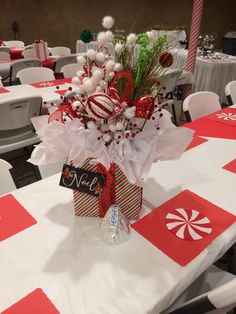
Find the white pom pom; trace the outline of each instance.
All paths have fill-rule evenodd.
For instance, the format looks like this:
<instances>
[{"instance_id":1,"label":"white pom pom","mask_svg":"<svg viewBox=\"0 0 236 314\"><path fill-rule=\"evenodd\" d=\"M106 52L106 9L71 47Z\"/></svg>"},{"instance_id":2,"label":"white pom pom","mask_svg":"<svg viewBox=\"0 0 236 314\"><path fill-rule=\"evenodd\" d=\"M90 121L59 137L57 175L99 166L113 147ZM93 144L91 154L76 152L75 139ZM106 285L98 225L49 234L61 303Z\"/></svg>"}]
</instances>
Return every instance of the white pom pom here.
<instances>
[{"instance_id":1,"label":"white pom pom","mask_svg":"<svg viewBox=\"0 0 236 314\"><path fill-rule=\"evenodd\" d=\"M71 82L73 83L71 84L80 85L80 79L77 77L73 77Z\"/></svg>"},{"instance_id":2,"label":"white pom pom","mask_svg":"<svg viewBox=\"0 0 236 314\"><path fill-rule=\"evenodd\" d=\"M109 142L111 140L111 136L109 134L105 134L104 136L103 134L103 138L105 142Z\"/></svg>"},{"instance_id":3,"label":"white pom pom","mask_svg":"<svg viewBox=\"0 0 236 314\"><path fill-rule=\"evenodd\" d=\"M97 37L97 39L98 43L102 45L106 44L107 40L106 33L104 32L100 32Z\"/></svg>"},{"instance_id":4,"label":"white pom pom","mask_svg":"<svg viewBox=\"0 0 236 314\"><path fill-rule=\"evenodd\" d=\"M111 124L110 123L109 128L111 132L115 132L116 130L116 125L115 124Z\"/></svg>"},{"instance_id":5,"label":"white pom pom","mask_svg":"<svg viewBox=\"0 0 236 314\"><path fill-rule=\"evenodd\" d=\"M96 126L93 121L89 121L87 124L88 129L90 129L91 130L96 128Z\"/></svg>"},{"instance_id":6,"label":"white pom pom","mask_svg":"<svg viewBox=\"0 0 236 314\"><path fill-rule=\"evenodd\" d=\"M84 89L82 85L78 86L77 90L78 88L78 94L83 94L84 93Z\"/></svg>"},{"instance_id":7,"label":"white pom pom","mask_svg":"<svg viewBox=\"0 0 236 314\"><path fill-rule=\"evenodd\" d=\"M82 65L82 66L86 64L86 59L82 56L78 56L77 58L77 62L81 65Z\"/></svg>"},{"instance_id":8,"label":"white pom pom","mask_svg":"<svg viewBox=\"0 0 236 314\"><path fill-rule=\"evenodd\" d=\"M97 52L95 50L91 49L89 49L86 54L89 59L94 60L96 58Z\"/></svg>"},{"instance_id":9,"label":"white pom pom","mask_svg":"<svg viewBox=\"0 0 236 314\"><path fill-rule=\"evenodd\" d=\"M116 130L118 130L118 131L122 130L124 126L121 122L117 122L116 125Z\"/></svg>"},{"instance_id":10,"label":"white pom pom","mask_svg":"<svg viewBox=\"0 0 236 314\"><path fill-rule=\"evenodd\" d=\"M94 92L95 88L93 81L91 79L87 79L84 83L83 81L83 87L85 91L85 92L90 94L90 93Z\"/></svg>"},{"instance_id":11,"label":"white pom pom","mask_svg":"<svg viewBox=\"0 0 236 314\"><path fill-rule=\"evenodd\" d=\"M98 54L97 52L96 59L96 60L102 63L105 61L106 57L106 55L104 53L100 52Z\"/></svg>"},{"instance_id":12,"label":"white pom pom","mask_svg":"<svg viewBox=\"0 0 236 314\"><path fill-rule=\"evenodd\" d=\"M130 33L127 37L127 44L132 45L136 43L137 39L136 35L134 33Z\"/></svg>"},{"instance_id":13,"label":"white pom pom","mask_svg":"<svg viewBox=\"0 0 236 314\"><path fill-rule=\"evenodd\" d=\"M79 71L76 72L76 73L79 78L83 78L82 77L85 72L81 70Z\"/></svg>"},{"instance_id":14,"label":"white pom pom","mask_svg":"<svg viewBox=\"0 0 236 314\"><path fill-rule=\"evenodd\" d=\"M151 31L147 31L146 33L150 42L154 39L154 35Z\"/></svg>"},{"instance_id":15,"label":"white pom pom","mask_svg":"<svg viewBox=\"0 0 236 314\"><path fill-rule=\"evenodd\" d=\"M103 89L105 89L107 85L105 81L103 80L101 81L100 82L100 87Z\"/></svg>"},{"instance_id":16,"label":"white pom pom","mask_svg":"<svg viewBox=\"0 0 236 314\"><path fill-rule=\"evenodd\" d=\"M127 117L129 119L135 116L136 107L134 106L132 107L130 107L126 109L124 113L125 117Z\"/></svg>"},{"instance_id":17,"label":"white pom pom","mask_svg":"<svg viewBox=\"0 0 236 314\"><path fill-rule=\"evenodd\" d=\"M115 64L115 62L111 60L109 60L106 64L106 71L109 73L113 71Z\"/></svg>"},{"instance_id":18,"label":"white pom pom","mask_svg":"<svg viewBox=\"0 0 236 314\"><path fill-rule=\"evenodd\" d=\"M109 73L109 78L110 80L114 77L115 73L114 72L110 72L112 73Z\"/></svg>"},{"instance_id":19,"label":"white pom pom","mask_svg":"<svg viewBox=\"0 0 236 314\"><path fill-rule=\"evenodd\" d=\"M81 109L82 105L79 101L74 101L72 104L72 108L75 110Z\"/></svg>"},{"instance_id":20,"label":"white pom pom","mask_svg":"<svg viewBox=\"0 0 236 314\"><path fill-rule=\"evenodd\" d=\"M106 35L107 41L112 41L114 37L113 33L110 31L106 31Z\"/></svg>"},{"instance_id":21,"label":"white pom pom","mask_svg":"<svg viewBox=\"0 0 236 314\"><path fill-rule=\"evenodd\" d=\"M114 67L114 71L120 71L124 68L123 67L120 63L116 63Z\"/></svg>"},{"instance_id":22,"label":"white pom pom","mask_svg":"<svg viewBox=\"0 0 236 314\"><path fill-rule=\"evenodd\" d=\"M115 52L117 53L118 57L122 52L124 48L124 45L120 43L117 43L115 46Z\"/></svg>"},{"instance_id":23,"label":"white pom pom","mask_svg":"<svg viewBox=\"0 0 236 314\"><path fill-rule=\"evenodd\" d=\"M103 16L102 25L103 27L107 29L109 29L113 27L115 21L114 21L113 17L109 16L105 16L104 18Z\"/></svg>"},{"instance_id":24,"label":"white pom pom","mask_svg":"<svg viewBox=\"0 0 236 314\"><path fill-rule=\"evenodd\" d=\"M64 97L67 97L71 94L73 93L69 90L68 90L64 93Z\"/></svg>"},{"instance_id":25,"label":"white pom pom","mask_svg":"<svg viewBox=\"0 0 236 314\"><path fill-rule=\"evenodd\" d=\"M98 81L102 80L103 76L103 70L99 69L97 69L93 72L92 77Z\"/></svg>"}]
</instances>

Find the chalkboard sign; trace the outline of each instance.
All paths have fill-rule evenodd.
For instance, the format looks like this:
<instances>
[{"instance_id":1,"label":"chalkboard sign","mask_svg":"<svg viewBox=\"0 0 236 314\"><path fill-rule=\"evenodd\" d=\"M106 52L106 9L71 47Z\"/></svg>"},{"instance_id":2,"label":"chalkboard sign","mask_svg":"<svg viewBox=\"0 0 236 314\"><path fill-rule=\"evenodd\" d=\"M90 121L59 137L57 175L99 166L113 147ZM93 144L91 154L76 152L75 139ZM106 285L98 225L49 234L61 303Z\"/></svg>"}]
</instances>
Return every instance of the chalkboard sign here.
<instances>
[{"instance_id":1,"label":"chalkboard sign","mask_svg":"<svg viewBox=\"0 0 236 314\"><path fill-rule=\"evenodd\" d=\"M76 168L72 166L64 164L60 181L59 185L60 184L62 186L91 195L97 197L99 197L105 184L106 180L106 179L105 175L80 168Z\"/></svg>"}]
</instances>

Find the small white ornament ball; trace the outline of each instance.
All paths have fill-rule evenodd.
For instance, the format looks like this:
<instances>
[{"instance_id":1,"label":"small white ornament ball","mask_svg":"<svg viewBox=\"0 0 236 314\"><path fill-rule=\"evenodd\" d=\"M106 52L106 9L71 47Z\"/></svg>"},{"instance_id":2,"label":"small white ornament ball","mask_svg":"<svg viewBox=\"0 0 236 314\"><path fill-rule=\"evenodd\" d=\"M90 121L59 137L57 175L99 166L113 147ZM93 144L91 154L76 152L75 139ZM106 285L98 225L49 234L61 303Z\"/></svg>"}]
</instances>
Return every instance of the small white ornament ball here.
<instances>
[{"instance_id":1,"label":"small white ornament ball","mask_svg":"<svg viewBox=\"0 0 236 314\"><path fill-rule=\"evenodd\" d=\"M86 81L85 79L85 83L83 80L83 87L86 93L91 94L93 91L94 93L95 88L96 88L93 81L91 80L93 79L87 79Z\"/></svg>"},{"instance_id":2,"label":"small white ornament ball","mask_svg":"<svg viewBox=\"0 0 236 314\"><path fill-rule=\"evenodd\" d=\"M119 71L123 70L123 67L120 63L116 63L114 67L114 71Z\"/></svg>"},{"instance_id":3,"label":"small white ornament ball","mask_svg":"<svg viewBox=\"0 0 236 314\"><path fill-rule=\"evenodd\" d=\"M115 64L115 62L111 60L109 60L106 64L106 71L109 73L113 71Z\"/></svg>"},{"instance_id":4,"label":"small white ornament ball","mask_svg":"<svg viewBox=\"0 0 236 314\"><path fill-rule=\"evenodd\" d=\"M77 58L77 62L81 65L82 65L82 66L86 64L86 59L82 56L78 56Z\"/></svg>"},{"instance_id":5,"label":"small white ornament ball","mask_svg":"<svg viewBox=\"0 0 236 314\"><path fill-rule=\"evenodd\" d=\"M94 60L96 58L97 52L93 49L89 49L86 53L87 56L90 60Z\"/></svg>"},{"instance_id":6,"label":"small white ornament ball","mask_svg":"<svg viewBox=\"0 0 236 314\"><path fill-rule=\"evenodd\" d=\"M97 39L98 43L102 45L106 44L107 40L107 37L105 32L100 32L97 37Z\"/></svg>"},{"instance_id":7,"label":"small white ornament ball","mask_svg":"<svg viewBox=\"0 0 236 314\"><path fill-rule=\"evenodd\" d=\"M121 131L122 130L124 126L121 122L117 122L116 125L116 130Z\"/></svg>"},{"instance_id":8,"label":"small white ornament ball","mask_svg":"<svg viewBox=\"0 0 236 314\"><path fill-rule=\"evenodd\" d=\"M154 35L151 31L147 31L146 33L148 37L150 42L154 39Z\"/></svg>"},{"instance_id":9,"label":"small white ornament ball","mask_svg":"<svg viewBox=\"0 0 236 314\"><path fill-rule=\"evenodd\" d=\"M113 27L115 21L114 20L112 16L104 16L102 22L102 26L107 29L109 29Z\"/></svg>"},{"instance_id":10,"label":"small white ornament ball","mask_svg":"<svg viewBox=\"0 0 236 314\"><path fill-rule=\"evenodd\" d=\"M137 40L137 36L133 33L130 33L127 37L127 44L131 45L135 44Z\"/></svg>"},{"instance_id":11,"label":"small white ornament ball","mask_svg":"<svg viewBox=\"0 0 236 314\"><path fill-rule=\"evenodd\" d=\"M115 124L111 124L110 123L109 128L111 132L115 132L116 130L116 125Z\"/></svg>"},{"instance_id":12,"label":"small white ornament ball","mask_svg":"<svg viewBox=\"0 0 236 314\"><path fill-rule=\"evenodd\" d=\"M126 109L125 110L124 114L126 118L130 119L131 118L135 116L136 107L134 106L132 107L130 107Z\"/></svg>"},{"instance_id":13,"label":"small white ornament ball","mask_svg":"<svg viewBox=\"0 0 236 314\"><path fill-rule=\"evenodd\" d=\"M113 41L114 37L113 33L109 30L107 32L106 30L106 35L107 41Z\"/></svg>"},{"instance_id":14,"label":"small white ornament ball","mask_svg":"<svg viewBox=\"0 0 236 314\"><path fill-rule=\"evenodd\" d=\"M117 43L115 46L115 52L117 53L118 57L122 52L124 48L124 45L120 43Z\"/></svg>"},{"instance_id":15,"label":"small white ornament ball","mask_svg":"<svg viewBox=\"0 0 236 314\"><path fill-rule=\"evenodd\" d=\"M77 77L73 77L71 82L73 83L71 84L80 85L80 79Z\"/></svg>"},{"instance_id":16,"label":"small white ornament ball","mask_svg":"<svg viewBox=\"0 0 236 314\"><path fill-rule=\"evenodd\" d=\"M87 124L88 129L90 129L91 130L96 128L96 126L94 122L93 121L89 121Z\"/></svg>"},{"instance_id":17,"label":"small white ornament ball","mask_svg":"<svg viewBox=\"0 0 236 314\"><path fill-rule=\"evenodd\" d=\"M111 139L111 135L107 134L105 134L104 133L103 138L105 142L109 142Z\"/></svg>"},{"instance_id":18,"label":"small white ornament ball","mask_svg":"<svg viewBox=\"0 0 236 314\"><path fill-rule=\"evenodd\" d=\"M100 52L98 52L96 56L96 60L102 63L105 61L106 57L106 55L104 53Z\"/></svg>"}]
</instances>

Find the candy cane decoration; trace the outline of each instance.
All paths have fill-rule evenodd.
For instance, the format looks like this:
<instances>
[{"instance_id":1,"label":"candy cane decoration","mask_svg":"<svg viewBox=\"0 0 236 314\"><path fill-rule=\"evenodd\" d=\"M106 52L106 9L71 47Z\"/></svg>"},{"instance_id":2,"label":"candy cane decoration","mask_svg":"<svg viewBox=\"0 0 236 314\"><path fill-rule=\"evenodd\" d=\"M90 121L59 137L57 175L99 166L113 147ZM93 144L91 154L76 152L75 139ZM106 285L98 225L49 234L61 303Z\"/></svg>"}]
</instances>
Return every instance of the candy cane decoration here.
<instances>
[{"instance_id":1,"label":"candy cane decoration","mask_svg":"<svg viewBox=\"0 0 236 314\"><path fill-rule=\"evenodd\" d=\"M99 45L97 49L97 50L99 53L102 49L105 50L105 51L108 56L109 57L110 57L110 53L108 48L106 46L100 45Z\"/></svg>"},{"instance_id":2,"label":"candy cane decoration","mask_svg":"<svg viewBox=\"0 0 236 314\"><path fill-rule=\"evenodd\" d=\"M178 208L167 214L166 219L166 225L167 229L180 239L191 241L196 240L200 240L204 238L209 235L212 231L212 227L211 223L208 218L198 211L197 210Z\"/></svg>"}]
</instances>

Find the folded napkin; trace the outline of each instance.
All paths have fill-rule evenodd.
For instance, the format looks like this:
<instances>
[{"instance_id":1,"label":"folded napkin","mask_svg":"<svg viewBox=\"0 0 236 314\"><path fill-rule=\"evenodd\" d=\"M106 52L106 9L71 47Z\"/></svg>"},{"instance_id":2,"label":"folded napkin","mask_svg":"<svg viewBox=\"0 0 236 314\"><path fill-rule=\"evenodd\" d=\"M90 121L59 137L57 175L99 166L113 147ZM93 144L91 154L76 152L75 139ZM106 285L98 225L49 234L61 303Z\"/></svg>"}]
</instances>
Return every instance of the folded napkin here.
<instances>
[{"instance_id":1,"label":"folded napkin","mask_svg":"<svg viewBox=\"0 0 236 314\"><path fill-rule=\"evenodd\" d=\"M224 166L223 169L227 170L231 172L236 173L236 159L233 160Z\"/></svg>"},{"instance_id":2,"label":"folded napkin","mask_svg":"<svg viewBox=\"0 0 236 314\"><path fill-rule=\"evenodd\" d=\"M232 224L236 221L236 216L233 215L188 190L185 190L174 197L152 211L152 212L133 224L132 227L145 238L164 253L181 266L185 266L200 254L213 240L223 232Z\"/></svg>"},{"instance_id":3,"label":"folded napkin","mask_svg":"<svg viewBox=\"0 0 236 314\"><path fill-rule=\"evenodd\" d=\"M13 195L9 194L0 198L0 241L12 236L17 233L22 231L27 228L37 223L37 222L26 210L14 197Z\"/></svg>"},{"instance_id":4,"label":"folded napkin","mask_svg":"<svg viewBox=\"0 0 236 314\"><path fill-rule=\"evenodd\" d=\"M38 288L32 292L22 299L17 302L7 309L2 312L2 314L56 314L60 313L51 302L43 291L43 290Z\"/></svg>"},{"instance_id":5,"label":"folded napkin","mask_svg":"<svg viewBox=\"0 0 236 314\"><path fill-rule=\"evenodd\" d=\"M217 122L232 126L236 126L236 108L226 108L222 110L211 114L205 117L208 118L206 119L217 121Z\"/></svg>"},{"instance_id":6,"label":"folded napkin","mask_svg":"<svg viewBox=\"0 0 236 314\"><path fill-rule=\"evenodd\" d=\"M2 87L0 87L0 93L6 93L10 92L10 91Z\"/></svg>"}]
</instances>

